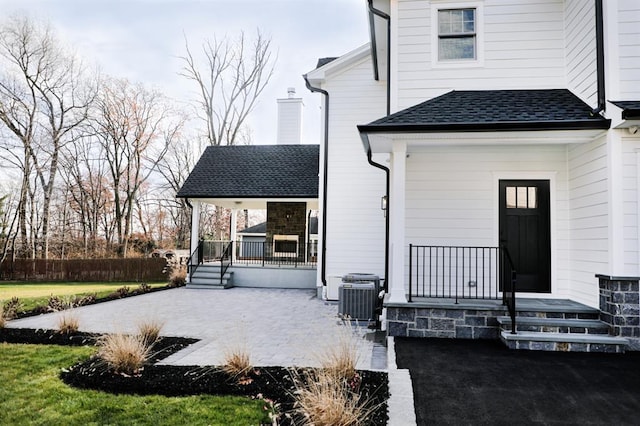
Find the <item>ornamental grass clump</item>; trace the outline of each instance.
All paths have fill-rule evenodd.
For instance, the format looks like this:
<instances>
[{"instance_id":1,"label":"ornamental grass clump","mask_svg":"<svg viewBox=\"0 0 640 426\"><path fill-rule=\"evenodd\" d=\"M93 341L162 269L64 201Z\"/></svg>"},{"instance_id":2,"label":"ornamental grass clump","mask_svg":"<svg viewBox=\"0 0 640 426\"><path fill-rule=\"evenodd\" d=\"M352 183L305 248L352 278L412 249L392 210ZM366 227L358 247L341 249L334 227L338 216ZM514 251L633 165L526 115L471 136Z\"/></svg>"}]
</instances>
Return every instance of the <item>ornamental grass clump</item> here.
<instances>
[{"instance_id":1,"label":"ornamental grass clump","mask_svg":"<svg viewBox=\"0 0 640 426\"><path fill-rule=\"evenodd\" d=\"M357 337L349 330L345 329L340 334L336 343L327 347L322 356L320 363L322 368L328 371L328 373L339 379L349 381L357 380L358 376L356 367L359 359Z\"/></svg>"},{"instance_id":2,"label":"ornamental grass clump","mask_svg":"<svg viewBox=\"0 0 640 426\"><path fill-rule=\"evenodd\" d=\"M71 334L75 333L79 330L79 326L80 322L78 317L73 313L68 311L64 311L59 317L57 323L58 329L61 334Z\"/></svg>"},{"instance_id":3,"label":"ornamental grass clump","mask_svg":"<svg viewBox=\"0 0 640 426\"><path fill-rule=\"evenodd\" d=\"M169 285L173 287L180 287L186 285L187 274L187 270L184 265L180 265L172 270L169 280Z\"/></svg>"},{"instance_id":4,"label":"ornamental grass clump","mask_svg":"<svg viewBox=\"0 0 640 426\"><path fill-rule=\"evenodd\" d=\"M158 340L163 324L161 321L155 320L148 320L141 322L137 325L138 335L150 346L154 344Z\"/></svg>"},{"instance_id":5,"label":"ornamental grass clump","mask_svg":"<svg viewBox=\"0 0 640 426\"><path fill-rule=\"evenodd\" d=\"M233 348L225 351L224 359L224 363L221 368L223 372L230 376L231 378L236 379L241 383L247 384L248 376L253 367L251 362L249 353L245 346L237 346Z\"/></svg>"},{"instance_id":6,"label":"ornamental grass clump","mask_svg":"<svg viewBox=\"0 0 640 426\"><path fill-rule=\"evenodd\" d=\"M151 347L140 335L109 334L101 337L98 341L99 350L97 355L116 373L129 376L139 374L151 354Z\"/></svg>"},{"instance_id":7,"label":"ornamental grass clump","mask_svg":"<svg viewBox=\"0 0 640 426\"><path fill-rule=\"evenodd\" d=\"M303 420L303 425L324 426L358 426L368 424L368 419L376 408L367 400L362 400L358 392L353 390L348 381L335 376L335 372L325 369L310 369L300 373L292 373L294 380L295 390L294 394L296 410Z\"/></svg>"}]
</instances>

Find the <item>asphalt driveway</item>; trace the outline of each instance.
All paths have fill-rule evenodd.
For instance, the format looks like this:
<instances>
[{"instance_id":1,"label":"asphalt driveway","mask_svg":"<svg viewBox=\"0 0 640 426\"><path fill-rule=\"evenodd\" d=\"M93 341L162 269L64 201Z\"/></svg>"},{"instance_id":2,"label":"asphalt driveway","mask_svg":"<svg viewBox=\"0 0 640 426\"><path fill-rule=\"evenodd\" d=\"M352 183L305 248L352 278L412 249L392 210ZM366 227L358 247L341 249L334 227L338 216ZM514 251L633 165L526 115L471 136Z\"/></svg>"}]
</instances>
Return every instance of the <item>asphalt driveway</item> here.
<instances>
[{"instance_id":1,"label":"asphalt driveway","mask_svg":"<svg viewBox=\"0 0 640 426\"><path fill-rule=\"evenodd\" d=\"M409 369L412 377L416 415L419 425L480 425L559 424L600 425L640 425L640 353L614 354L590 354L511 351L496 341L395 338L397 368Z\"/></svg>"}]
</instances>

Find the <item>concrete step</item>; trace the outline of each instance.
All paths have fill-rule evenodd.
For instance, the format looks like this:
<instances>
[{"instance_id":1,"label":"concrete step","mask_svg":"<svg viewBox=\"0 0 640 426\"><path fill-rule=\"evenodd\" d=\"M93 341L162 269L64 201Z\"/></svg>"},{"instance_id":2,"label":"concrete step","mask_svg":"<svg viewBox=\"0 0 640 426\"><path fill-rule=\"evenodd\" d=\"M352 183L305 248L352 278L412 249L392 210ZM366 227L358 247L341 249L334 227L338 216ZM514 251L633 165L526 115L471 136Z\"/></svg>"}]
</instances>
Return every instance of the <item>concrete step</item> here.
<instances>
[{"instance_id":1,"label":"concrete step","mask_svg":"<svg viewBox=\"0 0 640 426\"><path fill-rule=\"evenodd\" d=\"M595 334L532 332L519 331L515 334L510 334L512 332L503 330L500 335L500 339L511 349L549 351L580 352L624 353L629 342L624 338Z\"/></svg>"},{"instance_id":2,"label":"concrete step","mask_svg":"<svg viewBox=\"0 0 640 426\"><path fill-rule=\"evenodd\" d=\"M532 332L563 333L588 334L609 335L609 326L605 323L599 320L593 319L575 319L553 318L529 317L522 317L518 316L516 320L516 325L517 331ZM511 318L507 316L497 317L497 320L503 330L511 332Z\"/></svg>"},{"instance_id":3,"label":"concrete step","mask_svg":"<svg viewBox=\"0 0 640 426\"><path fill-rule=\"evenodd\" d=\"M520 317L546 318L553 319L599 319L599 310L592 308L585 308L587 309L575 310L569 310L565 311L559 310L557 311L553 310L537 311L521 310L517 309L517 316Z\"/></svg>"},{"instance_id":4,"label":"concrete step","mask_svg":"<svg viewBox=\"0 0 640 426\"><path fill-rule=\"evenodd\" d=\"M190 281L187 285L188 288L219 288L224 289L233 287L233 272L226 272L221 280L221 277L219 269L216 271L211 268L203 268L205 269L198 268L191 277Z\"/></svg>"},{"instance_id":5,"label":"concrete step","mask_svg":"<svg viewBox=\"0 0 640 426\"><path fill-rule=\"evenodd\" d=\"M234 285L228 283L222 284L224 285L217 284L187 283L186 288L191 289L203 289L222 290L230 288L234 287L232 286Z\"/></svg>"}]
</instances>

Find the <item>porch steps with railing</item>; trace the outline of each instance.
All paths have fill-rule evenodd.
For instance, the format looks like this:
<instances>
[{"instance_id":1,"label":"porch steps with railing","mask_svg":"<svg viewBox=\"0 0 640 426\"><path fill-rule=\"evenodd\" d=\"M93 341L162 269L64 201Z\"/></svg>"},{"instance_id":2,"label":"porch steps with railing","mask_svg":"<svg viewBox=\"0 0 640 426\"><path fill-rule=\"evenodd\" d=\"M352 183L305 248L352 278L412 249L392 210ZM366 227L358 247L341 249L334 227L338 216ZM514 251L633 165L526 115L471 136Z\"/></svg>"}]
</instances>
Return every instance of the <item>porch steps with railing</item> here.
<instances>
[{"instance_id":1,"label":"porch steps with railing","mask_svg":"<svg viewBox=\"0 0 640 426\"><path fill-rule=\"evenodd\" d=\"M516 319L516 334L512 334L512 325L511 318L507 316L497 317L501 329L499 338L511 349L572 352L591 352L624 353L628 343L627 339L609 336L609 326L598 319L599 310L585 306L580 308L569 309L565 306L560 309L549 309L533 311L518 311Z\"/></svg>"},{"instance_id":2,"label":"porch steps with railing","mask_svg":"<svg viewBox=\"0 0 640 426\"><path fill-rule=\"evenodd\" d=\"M190 281L187 285L187 288L212 289L225 289L233 287L233 272L226 271L221 280L221 269L220 265L206 264L200 264L192 275Z\"/></svg>"}]
</instances>

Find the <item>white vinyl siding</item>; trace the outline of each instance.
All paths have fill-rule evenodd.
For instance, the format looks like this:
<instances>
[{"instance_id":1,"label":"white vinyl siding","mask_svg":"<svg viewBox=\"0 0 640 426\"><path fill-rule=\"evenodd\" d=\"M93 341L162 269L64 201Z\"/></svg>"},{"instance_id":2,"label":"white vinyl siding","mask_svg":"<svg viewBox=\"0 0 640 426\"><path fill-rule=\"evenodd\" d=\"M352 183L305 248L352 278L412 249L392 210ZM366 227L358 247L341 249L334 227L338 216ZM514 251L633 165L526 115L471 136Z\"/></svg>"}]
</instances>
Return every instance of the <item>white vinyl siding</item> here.
<instances>
[{"instance_id":1,"label":"white vinyl siding","mask_svg":"<svg viewBox=\"0 0 640 426\"><path fill-rule=\"evenodd\" d=\"M639 240L640 224L639 207L640 199L638 195L640 174L640 138L622 138L623 152L623 201L624 223L624 276L640 276L640 249Z\"/></svg>"},{"instance_id":2,"label":"white vinyl siding","mask_svg":"<svg viewBox=\"0 0 640 426\"><path fill-rule=\"evenodd\" d=\"M540 0L534 3L522 0L509 3L497 0L486 0L478 3L482 5L482 43L483 55L482 66L468 67L448 67L442 63L435 65L432 58L437 58L437 47L432 45L432 10L428 1L399 0L397 6L397 35L392 42L398 58L396 92L398 109L405 108L454 89L460 90L562 88L566 87L564 36L564 2L559 0ZM470 2L443 1L434 3L441 9L474 3Z\"/></svg>"},{"instance_id":3,"label":"white vinyl siding","mask_svg":"<svg viewBox=\"0 0 640 426\"><path fill-rule=\"evenodd\" d=\"M556 221L552 228L552 270L552 297L569 297L568 248L568 212L566 160L566 147L562 145L524 146L496 146L470 147L434 147L410 153L407 164L406 209L406 245L498 246L498 219L497 192L499 179L545 179L552 176L552 219Z\"/></svg>"},{"instance_id":4,"label":"white vinyl siding","mask_svg":"<svg viewBox=\"0 0 640 426\"><path fill-rule=\"evenodd\" d=\"M385 193L385 176L383 171L369 165L356 125L368 123L385 115L386 107L386 83L373 81L371 60L369 56L336 74L330 75L327 83L321 87L330 93L329 163L328 177L326 270L327 276L355 272L373 273L384 277L385 243L385 218L380 206L381 198Z\"/></svg>"},{"instance_id":5,"label":"white vinyl siding","mask_svg":"<svg viewBox=\"0 0 640 426\"><path fill-rule=\"evenodd\" d=\"M595 7L593 1L575 0L567 0L565 6L565 22L566 28L565 45L568 89L595 108L597 102L596 36L595 27Z\"/></svg>"},{"instance_id":6,"label":"white vinyl siding","mask_svg":"<svg viewBox=\"0 0 640 426\"><path fill-rule=\"evenodd\" d=\"M572 299L596 307L598 306L598 285L595 275L609 272L608 256L608 221L608 185L606 136L593 142L569 147L568 159L570 208L569 213L571 289Z\"/></svg>"},{"instance_id":7,"label":"white vinyl siding","mask_svg":"<svg viewBox=\"0 0 640 426\"><path fill-rule=\"evenodd\" d=\"M619 39L620 47L619 54L620 76L620 92L622 100L640 100L640 1L636 0L619 0Z\"/></svg>"}]
</instances>

